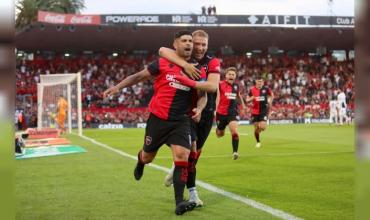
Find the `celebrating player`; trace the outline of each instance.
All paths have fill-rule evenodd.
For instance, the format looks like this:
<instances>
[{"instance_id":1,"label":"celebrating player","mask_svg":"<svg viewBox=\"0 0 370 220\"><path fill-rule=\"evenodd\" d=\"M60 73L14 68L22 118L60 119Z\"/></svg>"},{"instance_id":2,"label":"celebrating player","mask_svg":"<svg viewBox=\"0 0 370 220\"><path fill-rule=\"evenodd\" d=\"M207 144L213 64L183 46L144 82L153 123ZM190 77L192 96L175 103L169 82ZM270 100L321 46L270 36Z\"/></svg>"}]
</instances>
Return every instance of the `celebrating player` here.
<instances>
[{"instance_id":1,"label":"celebrating player","mask_svg":"<svg viewBox=\"0 0 370 220\"><path fill-rule=\"evenodd\" d=\"M255 85L250 90L247 98L247 102L253 101L252 113L251 120L254 125L254 133L256 141L257 142L255 147L257 148L261 147L260 137L260 133L266 129L266 123L268 118L269 108L272 104L273 98L274 97L272 91L266 85L265 87L263 79L261 76L257 76L255 80Z\"/></svg>"},{"instance_id":2,"label":"celebrating player","mask_svg":"<svg viewBox=\"0 0 370 220\"><path fill-rule=\"evenodd\" d=\"M175 167L173 177L173 182L176 205L175 214L180 215L191 210L197 205L194 202L184 201L183 194L188 175L188 161L190 150L190 122L188 114L190 110L192 99L192 91L190 87L196 87L197 83L191 81L190 86L180 83L179 78L188 78L182 75L182 68L172 63L166 59L161 58L151 63L146 69L128 77L118 84L104 92L104 97L118 93L121 89L132 85L144 80L154 77L154 93L149 105L149 112L151 113L147 122L144 145L142 150L138 154L138 161L134 173L135 179L140 180L143 174L145 165L153 161L161 145L166 144L171 147ZM187 31L181 31L176 33L173 45L178 56L185 61L190 59L193 46L192 37L191 33Z\"/></svg>"},{"instance_id":3,"label":"celebrating player","mask_svg":"<svg viewBox=\"0 0 370 220\"><path fill-rule=\"evenodd\" d=\"M200 122L193 124L192 130L195 134L195 139L196 143L193 143L189 158L189 163L187 187L189 191L189 201L195 201L198 207L203 205L203 201L199 199L199 198L195 183L196 177L196 165L201 153L203 147L212 127L214 115L216 108L215 99L216 101L216 93L220 78L220 62L218 59L207 54L209 36L204 30L197 30L192 33L194 46L193 51L193 57L206 71L206 75L207 81L199 85L197 88L207 92L207 103L201 114ZM162 47L159 51L160 56L164 57L169 60L183 67L187 74L193 79L197 79L200 74L199 70L195 66L179 58L173 50ZM170 186L173 181L173 172L174 166L172 166L171 170L165 178L165 185Z\"/></svg>"},{"instance_id":4,"label":"celebrating player","mask_svg":"<svg viewBox=\"0 0 370 220\"><path fill-rule=\"evenodd\" d=\"M230 67L225 70L225 80L221 81L219 87L219 100L217 109L216 120L217 125L216 132L217 137L221 137L225 135L224 134L226 126L228 126L230 130L232 138L233 158L235 160L239 157L238 153L239 139L238 130L237 132L238 124L237 120L238 110L238 106L237 101L239 101L245 109L245 105L243 99L240 94L238 84L235 83L237 73L237 69L234 67Z\"/></svg>"}]
</instances>

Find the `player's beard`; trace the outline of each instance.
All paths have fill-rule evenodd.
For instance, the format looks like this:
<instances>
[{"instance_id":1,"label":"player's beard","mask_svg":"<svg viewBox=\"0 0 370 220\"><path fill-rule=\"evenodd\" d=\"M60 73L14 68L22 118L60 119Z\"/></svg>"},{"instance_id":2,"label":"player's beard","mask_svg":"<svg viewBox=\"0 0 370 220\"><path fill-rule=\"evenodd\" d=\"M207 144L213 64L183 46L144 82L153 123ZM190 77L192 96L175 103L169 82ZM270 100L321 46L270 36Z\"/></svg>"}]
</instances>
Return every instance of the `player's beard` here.
<instances>
[{"instance_id":1,"label":"player's beard","mask_svg":"<svg viewBox=\"0 0 370 220\"><path fill-rule=\"evenodd\" d=\"M191 48L190 50L186 50L186 48L182 49L180 52L180 56L186 59L186 60L190 59L192 52Z\"/></svg>"},{"instance_id":2,"label":"player's beard","mask_svg":"<svg viewBox=\"0 0 370 220\"><path fill-rule=\"evenodd\" d=\"M193 56L196 60L200 60L204 57L205 53L198 53L194 52L193 55Z\"/></svg>"}]
</instances>

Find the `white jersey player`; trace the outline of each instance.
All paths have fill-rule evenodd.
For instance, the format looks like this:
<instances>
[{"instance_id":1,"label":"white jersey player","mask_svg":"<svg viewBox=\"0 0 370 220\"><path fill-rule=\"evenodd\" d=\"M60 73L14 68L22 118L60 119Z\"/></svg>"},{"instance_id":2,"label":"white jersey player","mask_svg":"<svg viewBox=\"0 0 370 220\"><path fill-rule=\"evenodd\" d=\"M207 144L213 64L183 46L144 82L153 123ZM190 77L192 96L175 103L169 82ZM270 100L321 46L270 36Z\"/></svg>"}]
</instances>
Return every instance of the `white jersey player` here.
<instances>
[{"instance_id":1,"label":"white jersey player","mask_svg":"<svg viewBox=\"0 0 370 220\"><path fill-rule=\"evenodd\" d=\"M331 101L330 100L329 105L330 114L329 116L330 124L337 123L338 123L338 104L337 100L333 97Z\"/></svg>"},{"instance_id":2,"label":"white jersey player","mask_svg":"<svg viewBox=\"0 0 370 220\"><path fill-rule=\"evenodd\" d=\"M347 121L347 115L346 117L347 108L346 97L345 93L341 90L340 89L337 97L338 107L339 124L342 125L344 121Z\"/></svg>"}]
</instances>

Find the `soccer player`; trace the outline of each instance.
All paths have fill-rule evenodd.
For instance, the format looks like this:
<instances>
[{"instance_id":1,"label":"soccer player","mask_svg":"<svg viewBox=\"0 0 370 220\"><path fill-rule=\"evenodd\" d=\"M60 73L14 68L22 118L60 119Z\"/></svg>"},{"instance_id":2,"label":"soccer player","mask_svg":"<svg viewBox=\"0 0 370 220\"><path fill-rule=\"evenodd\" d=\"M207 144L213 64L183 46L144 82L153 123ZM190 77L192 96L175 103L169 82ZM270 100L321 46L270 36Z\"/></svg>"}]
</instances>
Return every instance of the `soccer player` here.
<instances>
[{"instance_id":1,"label":"soccer player","mask_svg":"<svg viewBox=\"0 0 370 220\"><path fill-rule=\"evenodd\" d=\"M58 100L57 105L57 114L56 121L58 125L58 126L61 130L62 134L63 133L66 131L65 126L66 112L68 107L68 103L62 95L61 95Z\"/></svg>"},{"instance_id":2,"label":"soccer player","mask_svg":"<svg viewBox=\"0 0 370 220\"><path fill-rule=\"evenodd\" d=\"M196 166L202 151L203 146L211 131L214 117L214 113L216 109L216 94L220 79L220 60L207 54L208 46L209 36L204 30L197 30L192 33L194 46L192 56L206 71L206 82L199 84L198 89L202 90L207 92L207 102L205 107L201 113L200 121L191 128L195 130L196 135L195 136L196 144L193 143L189 158L189 163L187 187L189 191L189 201L195 201L198 207L203 205L203 201L199 199L199 198L195 183L196 179ZM196 68L194 64L189 63L178 57L172 49L162 47L159 51L159 55L171 61L184 68L185 72L193 79L197 79L201 72ZM174 167L173 165L169 173L165 178L165 185L170 186L173 181L173 171Z\"/></svg>"},{"instance_id":3,"label":"soccer player","mask_svg":"<svg viewBox=\"0 0 370 220\"><path fill-rule=\"evenodd\" d=\"M257 148L261 147L260 137L260 133L266 129L266 123L268 118L269 108L272 104L274 96L270 88L264 85L263 79L260 75L255 78L255 85L250 90L247 98L247 102L253 101L251 120L254 125L254 133L256 141L257 142L255 147Z\"/></svg>"},{"instance_id":4,"label":"soccer player","mask_svg":"<svg viewBox=\"0 0 370 220\"><path fill-rule=\"evenodd\" d=\"M338 108L339 124L342 125L344 121L347 122L347 114L346 116L347 110L346 96L345 93L342 91L344 90L339 89L339 92L337 96Z\"/></svg>"},{"instance_id":5,"label":"soccer player","mask_svg":"<svg viewBox=\"0 0 370 220\"><path fill-rule=\"evenodd\" d=\"M197 205L193 202L184 200L183 195L188 175L188 161L190 150L190 120L188 114L190 110L192 99L192 88L179 82L178 78L182 76L182 68L166 59L160 58L152 63L145 69L128 77L115 86L105 91L103 96L106 97L118 93L121 89L135 84L139 82L154 77L154 93L149 105L149 109L150 115L148 119L145 134L144 146L138 154L138 161L134 171L134 176L136 180L140 180L143 174L145 165L153 161L161 145L166 144L171 147L175 167L173 177L173 182L176 205L175 214L180 215L191 210ZM173 45L177 54L181 59L186 60L190 59L193 46L192 37L190 31L181 31L176 33ZM196 87L195 81L191 86Z\"/></svg>"},{"instance_id":6,"label":"soccer player","mask_svg":"<svg viewBox=\"0 0 370 220\"><path fill-rule=\"evenodd\" d=\"M334 123L335 125L338 121L338 104L336 98L335 100L335 96L332 96L332 98L329 103L330 116L329 114L330 125Z\"/></svg>"},{"instance_id":7,"label":"soccer player","mask_svg":"<svg viewBox=\"0 0 370 220\"><path fill-rule=\"evenodd\" d=\"M238 127L238 122L237 118L238 112L238 105L237 101L241 103L244 109L245 105L243 99L240 94L239 85L235 83L237 73L237 69L234 67L230 67L225 70L225 80L221 81L219 85L219 100L217 109L216 120L217 125L216 132L217 137L223 137L225 130L226 126L228 126L230 130L232 138L233 158L235 160L239 157L238 153L239 137L237 129Z\"/></svg>"}]
</instances>

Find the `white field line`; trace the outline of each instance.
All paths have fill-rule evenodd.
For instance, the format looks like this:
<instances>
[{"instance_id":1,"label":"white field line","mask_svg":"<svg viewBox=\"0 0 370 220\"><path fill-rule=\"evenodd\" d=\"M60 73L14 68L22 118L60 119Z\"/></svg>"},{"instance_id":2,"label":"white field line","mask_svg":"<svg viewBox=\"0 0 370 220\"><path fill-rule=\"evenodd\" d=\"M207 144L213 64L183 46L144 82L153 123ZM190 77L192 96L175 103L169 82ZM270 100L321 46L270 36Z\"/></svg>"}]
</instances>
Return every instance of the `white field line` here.
<instances>
[{"instance_id":1,"label":"white field line","mask_svg":"<svg viewBox=\"0 0 370 220\"><path fill-rule=\"evenodd\" d=\"M239 131L238 135L243 136L247 136L250 134L246 133L240 133ZM211 131L212 133L216 133L215 129L212 129ZM231 134L230 133L229 131L225 131L225 135L227 134Z\"/></svg>"},{"instance_id":2,"label":"white field line","mask_svg":"<svg viewBox=\"0 0 370 220\"><path fill-rule=\"evenodd\" d=\"M302 220L302 218L297 217L283 211L276 209L243 196L238 195L227 191L202 181L197 180L196 183L207 190L217 193L234 200L239 201L252 207L268 213L276 217L286 220ZM114 152L122 156L136 160L138 158L129 154L117 149L111 147L105 144L99 142L91 138L84 136L80 136L80 137L106 149ZM169 169L161 166L150 163L149 166L159 170L161 170L167 173L169 172Z\"/></svg>"},{"instance_id":3,"label":"white field line","mask_svg":"<svg viewBox=\"0 0 370 220\"><path fill-rule=\"evenodd\" d=\"M239 154L239 157L275 157L294 156L316 155L325 154L332 154L351 153L355 153L352 151L339 151L337 152L309 152L291 153L279 153L261 154ZM202 154L201 158L223 158L232 157L232 154L227 154L222 155L215 155L203 156ZM156 159L171 159L172 157L161 156L157 156Z\"/></svg>"}]
</instances>

